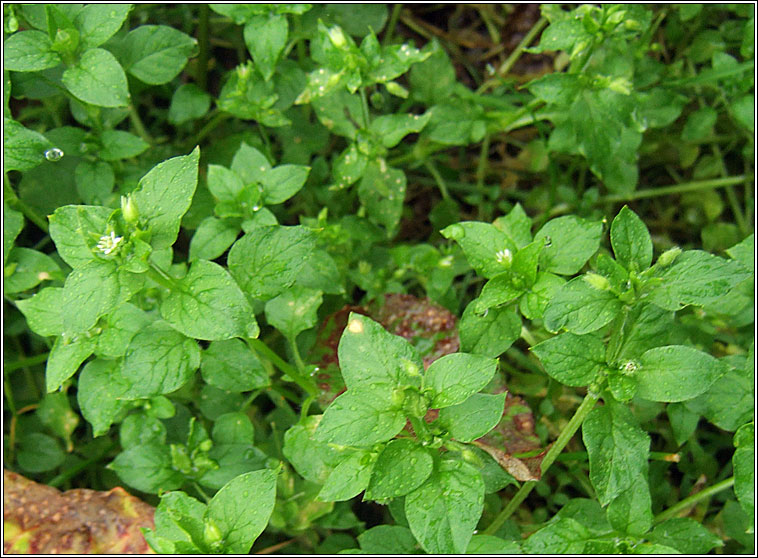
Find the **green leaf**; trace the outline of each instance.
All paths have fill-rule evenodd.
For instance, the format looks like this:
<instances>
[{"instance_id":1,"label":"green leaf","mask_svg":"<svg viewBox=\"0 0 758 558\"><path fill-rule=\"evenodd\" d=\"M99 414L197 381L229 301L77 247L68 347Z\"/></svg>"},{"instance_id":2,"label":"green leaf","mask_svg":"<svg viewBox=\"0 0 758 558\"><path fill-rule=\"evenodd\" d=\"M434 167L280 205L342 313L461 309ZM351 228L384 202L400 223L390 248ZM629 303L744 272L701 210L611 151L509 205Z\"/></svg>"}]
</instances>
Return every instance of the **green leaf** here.
<instances>
[{"instance_id":1,"label":"green leaf","mask_svg":"<svg viewBox=\"0 0 758 558\"><path fill-rule=\"evenodd\" d=\"M5 201L3 203L3 264L5 266L16 239L24 227L24 218L22 213L11 209ZM7 142L7 134L6 139Z\"/></svg>"},{"instance_id":2,"label":"green leaf","mask_svg":"<svg viewBox=\"0 0 758 558\"><path fill-rule=\"evenodd\" d=\"M98 48L94 48L84 52L77 63L67 68L63 73L62 80L68 91L80 100L93 105L105 107L120 107L128 105L130 98L126 76L123 69L114 56L108 51Z\"/></svg>"},{"instance_id":3,"label":"green leaf","mask_svg":"<svg viewBox=\"0 0 758 558\"><path fill-rule=\"evenodd\" d=\"M189 261L200 260L212 260L219 257L234 243L239 233L239 228L229 221L210 216L204 219L197 228L190 242Z\"/></svg>"},{"instance_id":4,"label":"green leaf","mask_svg":"<svg viewBox=\"0 0 758 558\"><path fill-rule=\"evenodd\" d=\"M121 371L125 378L132 383L127 398L136 399L172 392L183 386L190 379L200 363L200 350L196 342L171 328L164 322L158 321L134 335L124 358Z\"/></svg>"},{"instance_id":5,"label":"green leaf","mask_svg":"<svg viewBox=\"0 0 758 558\"><path fill-rule=\"evenodd\" d=\"M357 538L363 552L367 554L379 555L384 554L416 554L418 550L415 538L408 528L398 525L378 525L361 533Z\"/></svg>"},{"instance_id":6,"label":"green leaf","mask_svg":"<svg viewBox=\"0 0 758 558\"><path fill-rule=\"evenodd\" d=\"M611 291L597 288L589 283L583 275L573 279L562 286L548 303L544 313L545 328L549 331L556 332L562 329L578 334L589 333L598 329L609 323L616 315L623 305Z\"/></svg>"},{"instance_id":7,"label":"green leaf","mask_svg":"<svg viewBox=\"0 0 758 558\"><path fill-rule=\"evenodd\" d=\"M300 275L296 280L296 284L316 290L319 290L327 294L341 294L345 292L344 284L344 279L331 255L325 250L321 249L317 249L312 252L311 257L307 259L301 271Z\"/></svg>"},{"instance_id":8,"label":"green leaf","mask_svg":"<svg viewBox=\"0 0 758 558\"><path fill-rule=\"evenodd\" d=\"M85 160L78 163L75 170L75 180L77 193L85 203L94 205L105 204L108 200L115 184L115 174L113 168L110 164L103 161L90 162Z\"/></svg>"},{"instance_id":9,"label":"green leaf","mask_svg":"<svg viewBox=\"0 0 758 558\"><path fill-rule=\"evenodd\" d=\"M76 373L82 363L93 353L96 343L96 339L84 336L75 337L71 341L61 336L56 338L47 361L46 374L46 391L51 392L60 388L62 384Z\"/></svg>"},{"instance_id":10,"label":"green leaf","mask_svg":"<svg viewBox=\"0 0 758 558\"><path fill-rule=\"evenodd\" d=\"M726 431L734 431L738 428L752 419L755 407L754 394L755 381L753 371L746 366L730 366L728 371L722 376L702 394L690 402L692 408L696 408L713 424Z\"/></svg>"},{"instance_id":11,"label":"green leaf","mask_svg":"<svg viewBox=\"0 0 758 558\"><path fill-rule=\"evenodd\" d=\"M625 406L610 400L604 406L593 409L582 425L582 436L589 456L590 480L595 490L597 498L601 505L606 506L629 488L640 482L647 487L647 475L650 438L641 428L629 409Z\"/></svg>"},{"instance_id":12,"label":"green leaf","mask_svg":"<svg viewBox=\"0 0 758 558\"><path fill-rule=\"evenodd\" d=\"M723 546L724 542L704 526L693 519L688 517L670 519L655 526L647 536L650 542L667 545L674 548L683 554L693 555L709 553L714 548Z\"/></svg>"},{"instance_id":13,"label":"green leaf","mask_svg":"<svg viewBox=\"0 0 758 558\"><path fill-rule=\"evenodd\" d=\"M577 554L583 553L586 543L597 536L574 518L563 517L559 520L551 523L529 536L522 544L524 554L544 554L548 555Z\"/></svg>"},{"instance_id":14,"label":"green leaf","mask_svg":"<svg viewBox=\"0 0 758 558\"><path fill-rule=\"evenodd\" d=\"M356 496L368 486L371 476L373 463L367 461L368 452L356 451L340 462L331 473L318 495L319 500L330 502L335 502L348 500Z\"/></svg>"},{"instance_id":15,"label":"green leaf","mask_svg":"<svg viewBox=\"0 0 758 558\"><path fill-rule=\"evenodd\" d=\"M462 403L441 409L439 416L440 424L448 430L457 441L464 442L470 442L483 436L493 429L500 421L503 415L506 393L504 392L496 395L483 394L475 393Z\"/></svg>"},{"instance_id":16,"label":"green leaf","mask_svg":"<svg viewBox=\"0 0 758 558\"><path fill-rule=\"evenodd\" d=\"M398 386L412 384L418 385L418 377L423 369L423 364L417 352L404 338L390 334L380 324L361 314L351 313L338 346L338 357L343 378L348 389L371 388L381 389L388 393Z\"/></svg>"},{"instance_id":17,"label":"green leaf","mask_svg":"<svg viewBox=\"0 0 758 558\"><path fill-rule=\"evenodd\" d=\"M28 248L14 247L10 254L4 253L7 258L6 265L14 267L11 275L6 274L3 289L5 294L13 294L28 290L47 280L63 280L64 278L59 266L54 259L43 253Z\"/></svg>"},{"instance_id":18,"label":"green leaf","mask_svg":"<svg viewBox=\"0 0 758 558\"><path fill-rule=\"evenodd\" d=\"M314 99L311 103L320 122L331 132L354 140L356 136L356 122L362 122L362 106L359 96L351 94L344 88Z\"/></svg>"},{"instance_id":19,"label":"green leaf","mask_svg":"<svg viewBox=\"0 0 758 558\"><path fill-rule=\"evenodd\" d=\"M41 290L30 298L17 301L16 305L25 317L29 328L36 333L43 336L56 336L61 334L64 328L62 316L63 302L63 288L49 287Z\"/></svg>"},{"instance_id":20,"label":"green leaf","mask_svg":"<svg viewBox=\"0 0 758 558\"><path fill-rule=\"evenodd\" d=\"M595 335L578 335L571 333L563 333L540 343L531 348L541 361L546 372L553 378L563 384L574 387L585 386L592 382L600 371L606 367L604 342Z\"/></svg>"},{"instance_id":21,"label":"green leaf","mask_svg":"<svg viewBox=\"0 0 758 558\"><path fill-rule=\"evenodd\" d=\"M300 332L309 329L315 325L318 319L317 312L322 302L322 292L295 285L265 304L266 320L293 342Z\"/></svg>"},{"instance_id":22,"label":"green leaf","mask_svg":"<svg viewBox=\"0 0 758 558\"><path fill-rule=\"evenodd\" d=\"M428 450L415 441L408 439L397 439L389 442L380 453L374 465L364 499L370 499L374 500L404 496L417 488L432 474L433 464L432 456Z\"/></svg>"},{"instance_id":23,"label":"green leaf","mask_svg":"<svg viewBox=\"0 0 758 558\"><path fill-rule=\"evenodd\" d=\"M118 358L124 355L134 335L142 329L148 326L152 321L148 314L131 304L127 303L121 305L105 317L106 324L97 339L96 355L107 358Z\"/></svg>"},{"instance_id":24,"label":"green leaf","mask_svg":"<svg viewBox=\"0 0 758 558\"><path fill-rule=\"evenodd\" d=\"M195 52L197 41L193 38L178 30L165 25L141 25L127 34L121 46L121 60L125 70L145 83L155 85L167 83L177 76L186 65L188 57Z\"/></svg>"},{"instance_id":25,"label":"green leaf","mask_svg":"<svg viewBox=\"0 0 758 558\"><path fill-rule=\"evenodd\" d=\"M752 522L754 518L755 506L755 484L754 480L755 470L754 436L754 422L741 426L735 434L734 439L735 451L732 460L735 480L734 491L742 508Z\"/></svg>"},{"instance_id":26,"label":"green leaf","mask_svg":"<svg viewBox=\"0 0 758 558\"><path fill-rule=\"evenodd\" d=\"M104 43L120 29L128 14L132 8L132 4L87 4L80 10L74 19L74 24L79 32L80 43L85 48L91 48L96 47Z\"/></svg>"},{"instance_id":27,"label":"green leaf","mask_svg":"<svg viewBox=\"0 0 758 558\"><path fill-rule=\"evenodd\" d=\"M733 259L740 263L753 274L754 272L754 234L751 234L739 243L726 250L727 254Z\"/></svg>"},{"instance_id":28,"label":"green leaf","mask_svg":"<svg viewBox=\"0 0 758 558\"><path fill-rule=\"evenodd\" d=\"M651 497L647 477L647 472L633 483L609 504L607 510L608 521L617 531L634 536L641 536L648 532L653 522L653 517L651 509Z\"/></svg>"},{"instance_id":29,"label":"green leaf","mask_svg":"<svg viewBox=\"0 0 758 558\"><path fill-rule=\"evenodd\" d=\"M362 204L366 207L369 219L375 223L385 227L388 236L392 236L397 228L401 215L406 192L406 177L404 172L399 169L388 167L384 159L379 159L378 162L369 162L358 186L358 194Z\"/></svg>"},{"instance_id":30,"label":"green leaf","mask_svg":"<svg viewBox=\"0 0 758 558\"><path fill-rule=\"evenodd\" d=\"M503 272L490 279L484 286L479 296L473 303L474 312L481 313L486 313L488 309L503 305L516 299L525 292L526 287L520 277L514 273L508 272Z\"/></svg>"},{"instance_id":31,"label":"green leaf","mask_svg":"<svg viewBox=\"0 0 758 558\"><path fill-rule=\"evenodd\" d=\"M100 436L107 433L112 423L117 422L122 413L131 406L130 402L124 400L120 397L128 391L129 385L119 372L117 360L94 359L86 364L79 376L77 386L77 399L82 416L92 425L94 437Z\"/></svg>"},{"instance_id":32,"label":"green leaf","mask_svg":"<svg viewBox=\"0 0 758 558\"><path fill-rule=\"evenodd\" d=\"M475 534L470 541L465 553L470 554L501 555L506 555L521 554L522 550L518 542L509 540L505 540L495 536L480 534Z\"/></svg>"},{"instance_id":33,"label":"green leaf","mask_svg":"<svg viewBox=\"0 0 758 558\"><path fill-rule=\"evenodd\" d=\"M267 525L275 503L276 483L277 471L267 469L243 474L226 484L210 501L204 516L205 525L212 520L221 533L225 553L247 553Z\"/></svg>"},{"instance_id":34,"label":"green leaf","mask_svg":"<svg viewBox=\"0 0 758 558\"><path fill-rule=\"evenodd\" d=\"M405 427L406 419L402 410L393 407L390 395L382 390L358 387L350 389L336 398L326 410L315 434L316 441L361 447L368 447L391 439Z\"/></svg>"},{"instance_id":35,"label":"green leaf","mask_svg":"<svg viewBox=\"0 0 758 558\"><path fill-rule=\"evenodd\" d=\"M211 96L196 85L192 83L186 83L181 85L174 91L169 108L168 121L177 126L189 121L201 118L208 112L211 104Z\"/></svg>"},{"instance_id":36,"label":"green leaf","mask_svg":"<svg viewBox=\"0 0 758 558\"><path fill-rule=\"evenodd\" d=\"M101 261L95 255L94 250L99 238L107 234L108 222L112 210L106 207L96 206L83 206L67 205L56 209L54 213L49 217L50 225L50 234L62 259L73 268L79 268L94 260Z\"/></svg>"},{"instance_id":37,"label":"green leaf","mask_svg":"<svg viewBox=\"0 0 758 558\"><path fill-rule=\"evenodd\" d=\"M712 302L727 293L737 284L749 277L750 273L734 260L726 260L699 250L684 251L677 256L673 263L666 267L655 264L648 277L655 278L655 283L649 287L648 297L649 301L668 310L677 310L684 306L691 305L701 306Z\"/></svg>"},{"instance_id":38,"label":"green leaf","mask_svg":"<svg viewBox=\"0 0 758 558\"><path fill-rule=\"evenodd\" d=\"M505 233L514 243L519 250L533 241L531 231L532 222L523 209L520 203L516 203L513 208L506 216L498 217L492 224Z\"/></svg>"},{"instance_id":39,"label":"green leaf","mask_svg":"<svg viewBox=\"0 0 758 558\"><path fill-rule=\"evenodd\" d=\"M652 348L640 357L635 376L637 380L639 396L652 401L673 402L691 399L705 392L723 375L728 371L728 366L712 356L691 347L676 345Z\"/></svg>"},{"instance_id":40,"label":"green leaf","mask_svg":"<svg viewBox=\"0 0 758 558\"><path fill-rule=\"evenodd\" d=\"M72 410L69 401L69 396L62 392L45 394L40 402L35 414L43 425L50 429L53 433L65 442L67 451L72 451L74 446L71 440L71 435L78 425L80 420L79 415Z\"/></svg>"},{"instance_id":41,"label":"green leaf","mask_svg":"<svg viewBox=\"0 0 758 558\"><path fill-rule=\"evenodd\" d=\"M204 549L204 529L202 519L207 506L197 500L180 491L161 494L161 499L154 516L155 530L146 529L146 538L150 543L149 533L156 534L162 539L176 543L181 542L190 544L200 551Z\"/></svg>"},{"instance_id":42,"label":"green leaf","mask_svg":"<svg viewBox=\"0 0 758 558\"><path fill-rule=\"evenodd\" d=\"M426 125L431 117L431 113L427 111L424 115L404 114L396 114L380 116L371 121L369 130L378 135L381 140L382 145L387 148L395 147L406 135L413 133L419 133Z\"/></svg>"},{"instance_id":43,"label":"green leaf","mask_svg":"<svg viewBox=\"0 0 758 558\"><path fill-rule=\"evenodd\" d=\"M251 297L266 300L278 295L294 283L305 262L315 248L314 234L307 228L300 226L276 226L256 227L235 242L229 252L227 260L231 274L246 294Z\"/></svg>"},{"instance_id":44,"label":"green leaf","mask_svg":"<svg viewBox=\"0 0 758 558\"><path fill-rule=\"evenodd\" d=\"M67 277L63 290L63 301L62 318L65 332L70 335L86 332L96 324L98 318L114 309L121 302L125 302L132 293L120 276L116 263L104 261L93 261L72 271Z\"/></svg>"},{"instance_id":45,"label":"green leaf","mask_svg":"<svg viewBox=\"0 0 758 558\"><path fill-rule=\"evenodd\" d=\"M267 205L280 204L294 196L304 185L310 171L310 167L299 165L281 165L265 172L263 176L262 185L263 189L262 196L263 202Z\"/></svg>"},{"instance_id":46,"label":"green leaf","mask_svg":"<svg viewBox=\"0 0 758 558\"><path fill-rule=\"evenodd\" d=\"M608 363L615 364L634 359L647 350L659 346L670 344L676 329L673 312L664 310L654 304L635 304L631 309L623 311L617 318L618 327L611 327L611 336L607 346L606 357Z\"/></svg>"},{"instance_id":47,"label":"green leaf","mask_svg":"<svg viewBox=\"0 0 758 558\"><path fill-rule=\"evenodd\" d=\"M478 274L486 278L490 278L509 270L510 263L508 259L516 252L517 248L513 241L503 232L489 223L471 221L453 224L440 231L445 238L455 240L461 247L468 261Z\"/></svg>"},{"instance_id":48,"label":"green leaf","mask_svg":"<svg viewBox=\"0 0 758 558\"><path fill-rule=\"evenodd\" d=\"M149 145L139 137L124 131L116 130L107 130L103 132L101 137L102 147L99 154L101 159L105 161L111 161L135 157L148 149Z\"/></svg>"},{"instance_id":49,"label":"green leaf","mask_svg":"<svg viewBox=\"0 0 758 558\"><path fill-rule=\"evenodd\" d=\"M567 282L563 278L548 272L539 271L537 274L536 280L529 290L520 297L519 304L519 309L523 316L531 320L542 319L545 309L556 292Z\"/></svg>"},{"instance_id":50,"label":"green leaf","mask_svg":"<svg viewBox=\"0 0 758 558\"><path fill-rule=\"evenodd\" d=\"M434 396L430 405L431 408L440 408L447 407L461 403L480 390L491 380L495 373L497 366L497 360L478 355L462 353L454 353L435 360L426 371L424 378L425 387L431 388Z\"/></svg>"},{"instance_id":51,"label":"green leaf","mask_svg":"<svg viewBox=\"0 0 758 558\"><path fill-rule=\"evenodd\" d=\"M45 153L54 146L45 136L37 132L30 130L12 119L5 117L4 122L4 129L3 166L4 172L15 170L23 172L35 168L45 160Z\"/></svg>"},{"instance_id":52,"label":"green leaf","mask_svg":"<svg viewBox=\"0 0 758 558\"><path fill-rule=\"evenodd\" d=\"M298 473L308 481L319 484L324 484L333 469L343 457L338 449L333 446L319 441L314 438L314 433L323 418L323 415L311 415L306 417L299 423L287 429L284 435L283 454Z\"/></svg>"},{"instance_id":53,"label":"green leaf","mask_svg":"<svg viewBox=\"0 0 758 558\"><path fill-rule=\"evenodd\" d=\"M484 492L484 484L478 471L468 464L461 461L444 460L439 462L438 466L429 479L417 489L405 497L405 513L412 532L425 551L431 554L461 554L466 550L483 510Z\"/></svg>"},{"instance_id":54,"label":"green leaf","mask_svg":"<svg viewBox=\"0 0 758 558\"><path fill-rule=\"evenodd\" d=\"M31 473L40 473L54 470L64 462L66 455L56 440L48 435L36 432L32 432L22 437L19 441L16 458L19 466L24 470Z\"/></svg>"},{"instance_id":55,"label":"green leaf","mask_svg":"<svg viewBox=\"0 0 758 558\"><path fill-rule=\"evenodd\" d=\"M625 205L611 223L610 238L617 261L629 270L640 272L646 270L652 264L653 247L650 235L643 221L631 210Z\"/></svg>"},{"instance_id":56,"label":"green leaf","mask_svg":"<svg viewBox=\"0 0 758 558\"><path fill-rule=\"evenodd\" d=\"M140 179L138 187L132 195L140 213L140 219L145 220L151 232L150 245L156 250L170 247L176 240L180 226L181 218L190 207L197 183L199 155L199 148L196 147L189 155L174 157L155 166Z\"/></svg>"},{"instance_id":57,"label":"green leaf","mask_svg":"<svg viewBox=\"0 0 758 558\"><path fill-rule=\"evenodd\" d=\"M209 384L221 389L234 392L242 392L252 390L269 385L269 379L265 369L255 353L250 350L245 343L238 339L227 339L229 340L214 341L202 352L201 363L201 372L204 380Z\"/></svg>"},{"instance_id":58,"label":"green leaf","mask_svg":"<svg viewBox=\"0 0 758 558\"><path fill-rule=\"evenodd\" d=\"M459 327L459 333L462 351L467 352L481 354L488 357L497 358L503 353L519 338L521 331L521 321L517 314L511 310L503 308L490 308L483 316L474 312L474 303L470 303L462 315Z\"/></svg>"},{"instance_id":59,"label":"green leaf","mask_svg":"<svg viewBox=\"0 0 758 558\"><path fill-rule=\"evenodd\" d=\"M455 70L446 51L437 44L435 50L425 61L416 64L410 69L409 80L411 87L411 94L413 98L429 106L448 100L456 84L456 75Z\"/></svg>"},{"instance_id":60,"label":"green leaf","mask_svg":"<svg viewBox=\"0 0 758 558\"><path fill-rule=\"evenodd\" d=\"M59 55L51 49L52 44L47 34L35 30L19 31L11 35L3 43L3 65L5 70L23 72L33 72L55 67L62 63Z\"/></svg>"},{"instance_id":61,"label":"green leaf","mask_svg":"<svg viewBox=\"0 0 758 558\"><path fill-rule=\"evenodd\" d=\"M564 216L549 220L535 235L534 240L545 239L545 244L540 257L540 270L562 275L572 275L578 272L590 257L598 250L602 232L602 223L598 221L592 222L573 216Z\"/></svg>"},{"instance_id":62,"label":"green leaf","mask_svg":"<svg viewBox=\"0 0 758 558\"><path fill-rule=\"evenodd\" d=\"M248 19L244 27L244 40L256 66L266 81L270 80L274 73L277 60L286 44L288 35L288 25L286 16L273 14L253 16Z\"/></svg>"},{"instance_id":63,"label":"green leaf","mask_svg":"<svg viewBox=\"0 0 758 558\"><path fill-rule=\"evenodd\" d=\"M205 260L197 260L192 263L186 276L176 281L177 287L166 296L160 306L161 316L173 327L189 337L206 340L220 340L235 337L256 338L259 332L254 313L246 298L226 269L219 265Z\"/></svg>"},{"instance_id":64,"label":"green leaf","mask_svg":"<svg viewBox=\"0 0 758 558\"><path fill-rule=\"evenodd\" d=\"M121 480L133 488L144 492L156 494L163 491L179 489L184 484L184 478L182 474L172 468L170 452L167 445L154 442L148 444L140 445L129 448L119 454L113 462L106 467L116 472Z\"/></svg>"}]
</instances>

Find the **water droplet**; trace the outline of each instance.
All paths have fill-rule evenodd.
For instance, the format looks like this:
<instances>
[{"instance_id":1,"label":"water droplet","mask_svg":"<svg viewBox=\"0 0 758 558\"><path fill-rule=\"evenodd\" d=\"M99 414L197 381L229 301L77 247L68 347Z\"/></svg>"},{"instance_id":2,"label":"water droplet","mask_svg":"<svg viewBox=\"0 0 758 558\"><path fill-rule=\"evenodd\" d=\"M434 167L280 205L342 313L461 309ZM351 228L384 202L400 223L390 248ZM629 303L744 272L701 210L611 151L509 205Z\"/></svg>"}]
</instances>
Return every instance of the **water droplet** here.
<instances>
[{"instance_id":1,"label":"water droplet","mask_svg":"<svg viewBox=\"0 0 758 558\"><path fill-rule=\"evenodd\" d=\"M55 147L49 149L44 152L44 156L48 161L55 162L59 161L64 155L64 153L60 148Z\"/></svg>"},{"instance_id":2,"label":"water droplet","mask_svg":"<svg viewBox=\"0 0 758 558\"><path fill-rule=\"evenodd\" d=\"M545 236L545 242L544 247L550 247L552 244L552 240L550 236Z\"/></svg>"}]
</instances>

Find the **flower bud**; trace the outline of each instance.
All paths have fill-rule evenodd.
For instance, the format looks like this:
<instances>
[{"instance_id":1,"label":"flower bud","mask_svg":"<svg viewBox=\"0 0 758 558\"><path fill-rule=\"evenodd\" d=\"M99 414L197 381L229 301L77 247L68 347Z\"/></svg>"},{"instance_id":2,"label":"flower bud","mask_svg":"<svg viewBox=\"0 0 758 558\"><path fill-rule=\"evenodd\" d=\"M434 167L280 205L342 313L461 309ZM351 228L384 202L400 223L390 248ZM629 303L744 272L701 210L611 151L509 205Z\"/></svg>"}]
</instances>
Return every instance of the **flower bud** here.
<instances>
[{"instance_id":1,"label":"flower bud","mask_svg":"<svg viewBox=\"0 0 758 558\"><path fill-rule=\"evenodd\" d=\"M598 290L610 290L610 284L607 278L601 275L594 273L589 272L583 276L584 279L589 285Z\"/></svg>"},{"instance_id":2,"label":"flower bud","mask_svg":"<svg viewBox=\"0 0 758 558\"><path fill-rule=\"evenodd\" d=\"M672 264L677 257L681 253L681 249L677 246L666 251L660 255L656 263L661 267L667 267Z\"/></svg>"},{"instance_id":3,"label":"flower bud","mask_svg":"<svg viewBox=\"0 0 758 558\"><path fill-rule=\"evenodd\" d=\"M121 196L121 205L122 213L124 218L128 223L135 224L137 223L139 218L139 214L136 202L131 195L127 196Z\"/></svg>"}]
</instances>

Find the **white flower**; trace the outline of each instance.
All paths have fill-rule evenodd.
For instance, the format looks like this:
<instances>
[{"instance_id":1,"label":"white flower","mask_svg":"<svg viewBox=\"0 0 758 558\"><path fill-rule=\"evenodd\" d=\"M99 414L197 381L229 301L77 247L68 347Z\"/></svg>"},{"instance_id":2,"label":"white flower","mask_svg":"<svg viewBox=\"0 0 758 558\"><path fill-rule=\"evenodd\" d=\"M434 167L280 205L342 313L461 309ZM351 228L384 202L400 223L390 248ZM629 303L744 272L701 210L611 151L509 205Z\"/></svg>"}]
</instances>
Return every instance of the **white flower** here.
<instances>
[{"instance_id":1,"label":"white flower","mask_svg":"<svg viewBox=\"0 0 758 558\"><path fill-rule=\"evenodd\" d=\"M495 256L498 263L510 263L512 260L512 254L510 250L506 248L496 252Z\"/></svg>"},{"instance_id":2,"label":"white flower","mask_svg":"<svg viewBox=\"0 0 758 558\"><path fill-rule=\"evenodd\" d=\"M114 231L110 231L110 235L105 235L101 236L98 243L96 247L105 255L109 255L117 249L124 238L120 236L116 236Z\"/></svg>"}]
</instances>

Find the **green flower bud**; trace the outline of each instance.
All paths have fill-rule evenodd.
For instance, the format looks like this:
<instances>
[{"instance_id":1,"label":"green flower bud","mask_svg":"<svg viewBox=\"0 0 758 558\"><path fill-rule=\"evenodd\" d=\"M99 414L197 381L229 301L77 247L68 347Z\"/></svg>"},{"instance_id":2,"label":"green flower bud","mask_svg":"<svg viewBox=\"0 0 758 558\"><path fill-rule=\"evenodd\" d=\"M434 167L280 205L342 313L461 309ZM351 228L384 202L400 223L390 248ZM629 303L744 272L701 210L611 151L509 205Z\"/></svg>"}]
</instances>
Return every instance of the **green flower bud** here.
<instances>
[{"instance_id":1,"label":"green flower bud","mask_svg":"<svg viewBox=\"0 0 758 558\"><path fill-rule=\"evenodd\" d=\"M598 290L610 290L610 284L607 278L601 275L591 272L584 275L583 278L589 285Z\"/></svg>"},{"instance_id":2,"label":"green flower bud","mask_svg":"<svg viewBox=\"0 0 758 558\"><path fill-rule=\"evenodd\" d=\"M128 223L135 224L138 222L139 217L139 213L136 202L131 195L127 196L121 196L121 205L122 213L124 218Z\"/></svg>"},{"instance_id":3,"label":"green flower bud","mask_svg":"<svg viewBox=\"0 0 758 558\"><path fill-rule=\"evenodd\" d=\"M657 264L661 267L667 267L672 264L681 252L681 249L677 246L666 251L658 257Z\"/></svg>"},{"instance_id":4,"label":"green flower bud","mask_svg":"<svg viewBox=\"0 0 758 558\"><path fill-rule=\"evenodd\" d=\"M203 535L205 542L212 546L215 543L219 543L223 540L223 535L221 531L213 519L207 518L204 523L204 531Z\"/></svg>"}]
</instances>

